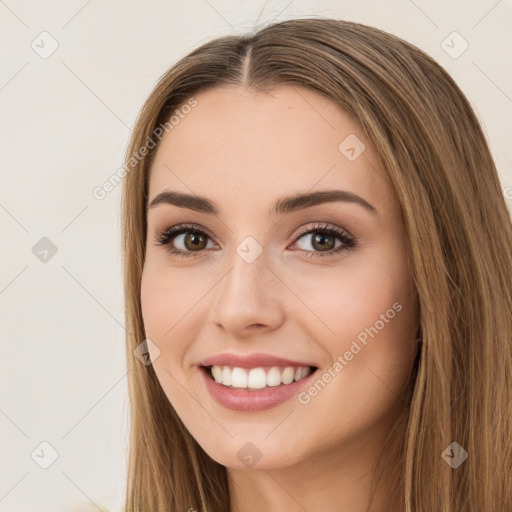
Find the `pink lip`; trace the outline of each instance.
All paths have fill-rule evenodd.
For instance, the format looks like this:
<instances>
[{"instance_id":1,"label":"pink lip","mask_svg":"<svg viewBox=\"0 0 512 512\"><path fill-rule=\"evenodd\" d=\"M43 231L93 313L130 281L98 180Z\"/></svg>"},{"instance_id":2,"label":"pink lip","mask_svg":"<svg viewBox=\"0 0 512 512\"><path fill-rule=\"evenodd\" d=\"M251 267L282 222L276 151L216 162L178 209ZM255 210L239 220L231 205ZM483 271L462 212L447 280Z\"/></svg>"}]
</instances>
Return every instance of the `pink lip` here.
<instances>
[{"instance_id":1,"label":"pink lip","mask_svg":"<svg viewBox=\"0 0 512 512\"><path fill-rule=\"evenodd\" d=\"M208 368L199 368L199 371L202 375L207 389L214 400L221 405L232 410L242 412L254 412L266 410L281 404L297 395L303 387L309 383L311 378L316 372L312 372L306 377L300 380L287 385L282 385L256 390L238 389L227 387L218 383L212 379Z\"/></svg>"},{"instance_id":2,"label":"pink lip","mask_svg":"<svg viewBox=\"0 0 512 512\"><path fill-rule=\"evenodd\" d=\"M200 366L210 366L214 365L223 366L237 367L249 369L259 367L266 367L270 366L287 367L287 366L294 367L303 367L314 366L313 364L306 362L293 361L288 359L282 358L268 354L262 353L255 353L247 355L241 355L226 353L222 353L208 358L199 363Z\"/></svg>"}]
</instances>

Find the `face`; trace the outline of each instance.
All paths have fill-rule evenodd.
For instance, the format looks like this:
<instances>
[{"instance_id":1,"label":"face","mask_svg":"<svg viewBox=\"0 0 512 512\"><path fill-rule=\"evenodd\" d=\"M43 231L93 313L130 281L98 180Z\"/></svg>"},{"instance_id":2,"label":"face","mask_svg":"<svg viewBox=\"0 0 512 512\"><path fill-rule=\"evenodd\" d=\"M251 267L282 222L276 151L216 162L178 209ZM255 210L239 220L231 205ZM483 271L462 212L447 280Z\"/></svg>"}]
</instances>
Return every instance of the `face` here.
<instances>
[{"instance_id":1,"label":"face","mask_svg":"<svg viewBox=\"0 0 512 512\"><path fill-rule=\"evenodd\" d=\"M406 253L406 237L397 198L379 166L374 149L351 118L333 102L308 89L282 86L265 93L236 87L210 89L195 96L197 103L161 140L150 174L147 245L141 287L142 315L154 369L165 394L190 433L213 459L230 468L247 468L256 460L258 468L280 468L341 453L346 459L376 444L389 430L403 406L396 396L405 388L414 361L417 308ZM301 201L295 196L317 194ZM190 194L189 199L167 193Z\"/></svg>"}]
</instances>

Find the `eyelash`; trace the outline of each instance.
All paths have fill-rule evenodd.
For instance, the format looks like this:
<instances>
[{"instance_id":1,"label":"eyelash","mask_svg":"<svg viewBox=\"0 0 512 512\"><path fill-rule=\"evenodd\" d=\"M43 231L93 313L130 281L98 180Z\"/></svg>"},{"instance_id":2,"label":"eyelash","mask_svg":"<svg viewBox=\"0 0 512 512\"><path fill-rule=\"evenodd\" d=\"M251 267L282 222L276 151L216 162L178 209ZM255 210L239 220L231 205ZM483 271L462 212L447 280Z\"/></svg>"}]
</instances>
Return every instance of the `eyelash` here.
<instances>
[{"instance_id":1,"label":"eyelash","mask_svg":"<svg viewBox=\"0 0 512 512\"><path fill-rule=\"evenodd\" d=\"M312 251L300 250L298 251L304 253L309 257L317 257L334 256L344 251L350 250L355 248L356 244L355 238L349 236L345 230L334 225L330 224L316 224L315 226L302 229L297 235L293 242L297 242L300 238L312 233L318 233L334 235L342 241L342 245L336 249L324 252L322 251ZM172 239L183 233L192 233L198 235L204 235L208 238L211 239L206 232L192 225L183 224L179 224L168 228L155 236L155 245L164 246L166 251L173 256L197 258L202 251L185 251L173 249L169 245Z\"/></svg>"}]
</instances>

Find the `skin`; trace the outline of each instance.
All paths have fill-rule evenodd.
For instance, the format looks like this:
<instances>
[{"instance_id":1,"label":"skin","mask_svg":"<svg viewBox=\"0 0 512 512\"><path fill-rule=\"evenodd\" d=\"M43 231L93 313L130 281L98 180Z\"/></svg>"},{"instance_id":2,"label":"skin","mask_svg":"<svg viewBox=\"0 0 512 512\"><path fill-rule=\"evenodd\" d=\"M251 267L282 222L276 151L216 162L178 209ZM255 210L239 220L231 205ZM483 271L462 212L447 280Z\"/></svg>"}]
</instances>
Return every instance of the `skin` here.
<instances>
[{"instance_id":1,"label":"skin","mask_svg":"<svg viewBox=\"0 0 512 512\"><path fill-rule=\"evenodd\" d=\"M404 406L398 395L405 389L415 357L418 310L406 255L406 236L397 197L380 169L374 149L351 118L330 100L309 89L283 86L264 92L237 87L208 89L195 96L198 103L161 141L150 174L149 200L165 189L206 196L222 210L218 217L162 203L148 210L147 246L141 289L142 308L146 335L160 350L150 350L154 368L165 393L188 430L211 458L228 468L232 512L316 510L343 512L384 511L384 499L389 497L390 482L378 484L373 502L369 505L372 470L388 434ZM246 353L261 352L315 364L320 375L348 350L358 335L374 324L396 302L403 307L307 405L294 398L264 412L235 412L221 406L208 394L197 365L204 358L223 352ZM360 196L376 208L376 215L355 202L329 202L274 218L268 214L276 199L297 193L341 188ZM172 256L154 240L165 228L181 223L193 224L208 234L196 258ZM295 241L300 228L313 226L318 222L340 226L356 239L356 248L325 257L310 233ZM367 147L355 161L349 161L337 146L350 134L355 134ZM252 236L264 250L250 265L236 253L236 247L248 236ZM255 466L248 469L236 454L248 441L257 447L262 456ZM178 250L194 252L180 234L173 240ZM333 250L342 242L332 237L326 250Z\"/></svg>"}]
</instances>

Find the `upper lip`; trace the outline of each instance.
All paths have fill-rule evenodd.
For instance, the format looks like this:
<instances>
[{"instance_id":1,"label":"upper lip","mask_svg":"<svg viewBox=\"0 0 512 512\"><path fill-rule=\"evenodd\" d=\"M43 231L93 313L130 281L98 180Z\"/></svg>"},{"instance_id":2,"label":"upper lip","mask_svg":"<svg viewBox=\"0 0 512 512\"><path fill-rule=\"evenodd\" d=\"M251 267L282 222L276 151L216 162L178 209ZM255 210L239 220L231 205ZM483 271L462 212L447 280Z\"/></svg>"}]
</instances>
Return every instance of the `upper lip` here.
<instances>
[{"instance_id":1,"label":"upper lip","mask_svg":"<svg viewBox=\"0 0 512 512\"><path fill-rule=\"evenodd\" d=\"M286 367L290 366L295 367L309 367L315 365L305 362L295 361L269 354L261 353L256 353L245 355L226 353L221 353L203 360L198 364L201 366L210 366L214 365L219 366L227 366L245 368L251 368L267 366L271 366Z\"/></svg>"}]
</instances>

